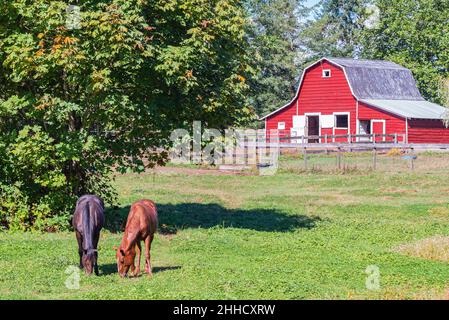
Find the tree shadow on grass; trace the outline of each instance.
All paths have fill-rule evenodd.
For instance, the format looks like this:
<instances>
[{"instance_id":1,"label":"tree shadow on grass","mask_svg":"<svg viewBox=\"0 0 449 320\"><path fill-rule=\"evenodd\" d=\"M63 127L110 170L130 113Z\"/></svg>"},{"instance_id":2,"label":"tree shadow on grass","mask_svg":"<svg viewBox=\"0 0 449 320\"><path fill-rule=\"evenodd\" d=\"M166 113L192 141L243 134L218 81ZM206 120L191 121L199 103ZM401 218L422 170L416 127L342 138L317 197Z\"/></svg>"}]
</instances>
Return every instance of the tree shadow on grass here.
<instances>
[{"instance_id":1,"label":"tree shadow on grass","mask_svg":"<svg viewBox=\"0 0 449 320\"><path fill-rule=\"evenodd\" d=\"M217 204L179 203L181 204L158 204L159 224L159 232L163 234L175 234L178 229L193 228L210 228L214 227L235 228L239 228L259 231L276 232L289 232L299 228L311 229L317 224L315 223L322 220L316 216L294 215L289 215L284 212L274 209L229 209ZM109 209L106 214L106 223L105 228L112 232L118 232L123 231L129 211L130 205L115 209Z\"/></svg>"}]
</instances>

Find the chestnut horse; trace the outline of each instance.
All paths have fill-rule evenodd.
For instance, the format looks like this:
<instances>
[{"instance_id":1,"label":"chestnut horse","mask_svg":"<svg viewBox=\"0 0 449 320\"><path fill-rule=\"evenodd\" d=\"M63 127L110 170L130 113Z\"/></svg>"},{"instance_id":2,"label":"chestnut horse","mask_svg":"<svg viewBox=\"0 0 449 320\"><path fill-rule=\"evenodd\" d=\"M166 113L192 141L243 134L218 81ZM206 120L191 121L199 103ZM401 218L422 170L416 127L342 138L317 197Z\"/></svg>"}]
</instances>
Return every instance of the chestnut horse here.
<instances>
[{"instance_id":1,"label":"chestnut horse","mask_svg":"<svg viewBox=\"0 0 449 320\"><path fill-rule=\"evenodd\" d=\"M127 220L124 234L119 248L114 248L116 251L117 265L118 271L121 277L125 277L131 267L132 276L137 276L140 271L141 249L141 241L144 241L145 247L145 270L151 277L150 251L155 232L157 231L158 221L157 209L155 203L150 200L140 200L132 204ZM134 262L137 250L137 269Z\"/></svg>"},{"instance_id":2,"label":"chestnut horse","mask_svg":"<svg viewBox=\"0 0 449 320\"><path fill-rule=\"evenodd\" d=\"M85 269L86 274L90 275L94 269L96 275L98 275L98 266L97 262L98 258L98 253L97 249L100 233L104 223L104 203L100 198L94 195L84 195L78 199L72 222L73 227L74 227L78 244L80 260L80 267Z\"/></svg>"}]
</instances>

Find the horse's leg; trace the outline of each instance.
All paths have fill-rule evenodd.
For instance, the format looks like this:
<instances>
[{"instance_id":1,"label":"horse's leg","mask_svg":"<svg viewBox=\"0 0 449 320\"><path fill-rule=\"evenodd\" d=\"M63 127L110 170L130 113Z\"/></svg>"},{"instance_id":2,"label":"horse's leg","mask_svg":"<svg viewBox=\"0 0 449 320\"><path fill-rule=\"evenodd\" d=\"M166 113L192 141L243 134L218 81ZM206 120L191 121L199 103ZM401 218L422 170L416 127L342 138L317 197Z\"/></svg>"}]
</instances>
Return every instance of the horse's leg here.
<instances>
[{"instance_id":1,"label":"horse's leg","mask_svg":"<svg viewBox=\"0 0 449 320\"><path fill-rule=\"evenodd\" d=\"M80 260L79 265L80 269L83 269L82 258L83 254L82 241L83 243L82 235L77 231L75 231L78 244L78 248L79 258Z\"/></svg>"},{"instance_id":2,"label":"horse's leg","mask_svg":"<svg viewBox=\"0 0 449 320\"><path fill-rule=\"evenodd\" d=\"M150 276L152 275L150 259L150 256L151 244L153 240L154 236L154 234L150 234L145 240L145 257L146 259L145 270L148 274Z\"/></svg>"},{"instance_id":3,"label":"horse's leg","mask_svg":"<svg viewBox=\"0 0 449 320\"><path fill-rule=\"evenodd\" d=\"M137 266L134 273L134 276L138 276L138 275L140 272L141 254L141 245L140 241L138 241L136 242L137 260Z\"/></svg>"},{"instance_id":4,"label":"horse's leg","mask_svg":"<svg viewBox=\"0 0 449 320\"><path fill-rule=\"evenodd\" d=\"M97 276L99 275L98 264L98 244L100 235L99 232L95 234L93 241L93 245L95 250L94 254L95 256L94 271Z\"/></svg>"}]
</instances>

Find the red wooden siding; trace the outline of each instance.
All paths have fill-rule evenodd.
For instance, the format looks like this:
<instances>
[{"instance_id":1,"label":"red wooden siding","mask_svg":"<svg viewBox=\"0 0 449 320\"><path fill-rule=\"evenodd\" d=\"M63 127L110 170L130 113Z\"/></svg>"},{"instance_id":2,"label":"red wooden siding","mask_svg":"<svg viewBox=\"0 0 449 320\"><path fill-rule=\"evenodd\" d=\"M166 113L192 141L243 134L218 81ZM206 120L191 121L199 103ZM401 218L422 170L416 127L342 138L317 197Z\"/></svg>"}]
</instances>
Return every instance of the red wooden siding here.
<instances>
[{"instance_id":1,"label":"red wooden siding","mask_svg":"<svg viewBox=\"0 0 449 320\"><path fill-rule=\"evenodd\" d=\"M309 69L304 78L303 84L300 89L299 102L299 115L303 115L306 113L315 113L319 112L323 115L329 115L335 112L350 112L350 123L351 133L355 133L355 120L356 101L353 96L343 70L325 61L321 64L318 64ZM322 78L322 69L331 69L331 78Z\"/></svg>"},{"instance_id":2,"label":"red wooden siding","mask_svg":"<svg viewBox=\"0 0 449 320\"><path fill-rule=\"evenodd\" d=\"M285 122L285 128L287 129L282 132L280 130L279 136L290 135L290 130L293 125L293 116L296 115L296 100L290 106L278 112L271 117L266 119L266 126L267 136L270 136L270 132L273 130L278 130L278 122Z\"/></svg>"},{"instance_id":3,"label":"red wooden siding","mask_svg":"<svg viewBox=\"0 0 449 320\"><path fill-rule=\"evenodd\" d=\"M399 142L403 142L403 137L406 133L406 126L405 119L395 115L387 113L377 108L369 106L359 101L358 114L358 120L385 120L385 134L398 134ZM388 138L387 141L393 140L393 138ZM376 131L372 133L377 133Z\"/></svg>"},{"instance_id":4,"label":"red wooden siding","mask_svg":"<svg viewBox=\"0 0 449 320\"><path fill-rule=\"evenodd\" d=\"M408 135L409 139L408 140L409 143L428 143L449 144L449 129L445 127L444 123L439 120L409 120L408 123L409 124Z\"/></svg>"},{"instance_id":5,"label":"red wooden siding","mask_svg":"<svg viewBox=\"0 0 449 320\"><path fill-rule=\"evenodd\" d=\"M266 124L267 134L272 130L278 129L278 122L285 122L286 128L286 134L288 134L293 125L293 115L303 115L306 113L321 113L321 115L329 115L335 112L350 112L350 133L356 134L356 100L353 96L343 70L323 60L323 63L315 65L306 72L300 90L299 99L294 100L289 106L266 119ZM331 78L322 78L322 69L331 69ZM322 134L332 134L332 129L322 129ZM336 134L347 134L346 130L337 130ZM297 112L297 102L299 103Z\"/></svg>"}]
</instances>

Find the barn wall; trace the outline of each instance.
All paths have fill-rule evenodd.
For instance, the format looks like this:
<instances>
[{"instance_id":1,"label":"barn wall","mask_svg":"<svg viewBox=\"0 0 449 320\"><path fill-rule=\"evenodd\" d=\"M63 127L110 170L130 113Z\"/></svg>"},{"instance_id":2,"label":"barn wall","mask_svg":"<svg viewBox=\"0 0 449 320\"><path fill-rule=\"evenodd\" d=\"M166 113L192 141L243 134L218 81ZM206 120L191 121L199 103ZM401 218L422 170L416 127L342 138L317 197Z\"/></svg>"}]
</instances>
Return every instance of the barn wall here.
<instances>
[{"instance_id":1,"label":"barn wall","mask_svg":"<svg viewBox=\"0 0 449 320\"><path fill-rule=\"evenodd\" d=\"M385 120L385 134L396 134L400 135L398 139L404 139L400 136L406 134L406 124L404 119L395 115L387 113L377 108L368 105L361 102L359 102L358 115L358 120ZM399 141L402 142L402 140Z\"/></svg>"},{"instance_id":2,"label":"barn wall","mask_svg":"<svg viewBox=\"0 0 449 320\"><path fill-rule=\"evenodd\" d=\"M272 129L276 130L278 127L278 122L285 122L286 126L286 133L288 134L293 125L293 115L303 115L306 113L321 113L321 115L329 115L335 112L350 112L350 133L356 133L356 100L353 96L343 70L323 60L323 63L315 65L308 70L305 75L300 89L298 114L297 111L296 100L292 102L289 106L268 118L266 122L266 128L269 133ZM322 69L330 69L332 74L331 78L322 78ZM332 130L322 129L322 134L332 134Z\"/></svg>"},{"instance_id":3,"label":"barn wall","mask_svg":"<svg viewBox=\"0 0 449 320\"><path fill-rule=\"evenodd\" d=\"M293 116L296 115L296 100L284 109L278 112L274 115L273 116L266 119L266 127L267 133L268 135L271 130L277 130L278 128L278 122L285 122L285 126L286 128L285 132L280 132L281 136L283 134L289 135L290 133L290 129L292 128L293 124Z\"/></svg>"},{"instance_id":4,"label":"barn wall","mask_svg":"<svg viewBox=\"0 0 449 320\"><path fill-rule=\"evenodd\" d=\"M350 133L355 133L356 125L355 110L356 112L356 100L353 96L343 70L325 61L321 64L318 64L309 69L304 79L299 96L299 114L312 113L319 112L323 115L329 115L335 112L350 112ZM322 69L330 69L332 74L331 78L322 78Z\"/></svg>"},{"instance_id":5,"label":"barn wall","mask_svg":"<svg viewBox=\"0 0 449 320\"><path fill-rule=\"evenodd\" d=\"M408 120L409 127L408 131L409 135L409 143L430 143L449 144L449 129L445 127L443 122L438 120Z\"/></svg>"}]
</instances>

